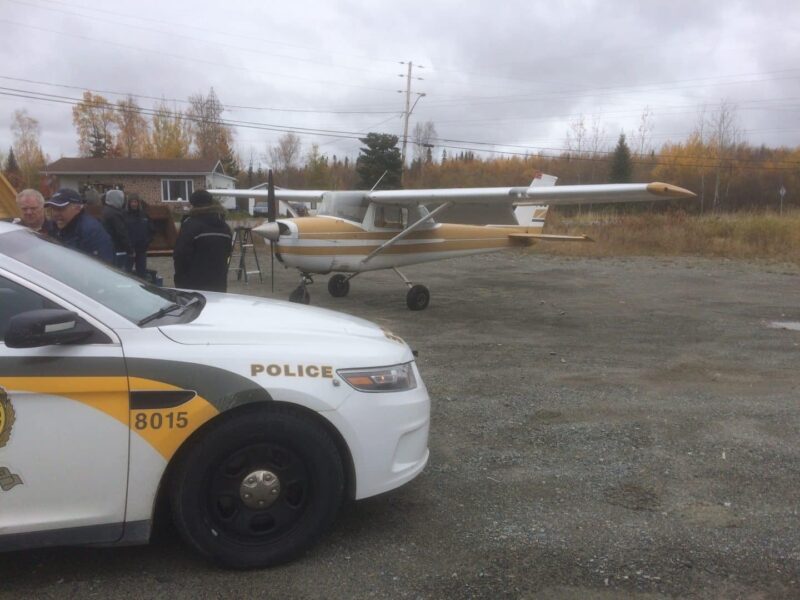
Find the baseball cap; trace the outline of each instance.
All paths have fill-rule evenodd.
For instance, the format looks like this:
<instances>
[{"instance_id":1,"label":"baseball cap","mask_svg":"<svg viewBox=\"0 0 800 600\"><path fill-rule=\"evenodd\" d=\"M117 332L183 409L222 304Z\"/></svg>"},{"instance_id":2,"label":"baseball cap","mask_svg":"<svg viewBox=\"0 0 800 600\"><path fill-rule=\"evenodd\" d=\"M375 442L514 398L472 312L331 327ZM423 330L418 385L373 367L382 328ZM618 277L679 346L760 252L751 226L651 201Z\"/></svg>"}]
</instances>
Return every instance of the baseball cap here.
<instances>
[{"instance_id":1,"label":"baseball cap","mask_svg":"<svg viewBox=\"0 0 800 600\"><path fill-rule=\"evenodd\" d=\"M77 191L67 188L63 188L59 190L45 202L46 206L64 207L71 203L84 204L84 201Z\"/></svg>"}]
</instances>

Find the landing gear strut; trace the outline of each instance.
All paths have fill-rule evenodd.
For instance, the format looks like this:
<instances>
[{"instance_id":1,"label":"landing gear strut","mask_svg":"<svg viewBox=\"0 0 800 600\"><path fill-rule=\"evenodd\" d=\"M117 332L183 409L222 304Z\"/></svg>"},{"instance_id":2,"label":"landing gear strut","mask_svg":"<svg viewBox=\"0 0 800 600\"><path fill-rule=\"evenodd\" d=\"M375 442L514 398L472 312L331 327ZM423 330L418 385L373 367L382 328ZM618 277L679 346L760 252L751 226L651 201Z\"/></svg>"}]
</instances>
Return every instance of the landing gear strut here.
<instances>
[{"instance_id":1,"label":"landing gear strut","mask_svg":"<svg viewBox=\"0 0 800 600\"><path fill-rule=\"evenodd\" d=\"M426 286L419 284L414 284L395 268L392 268L395 272L406 284L409 288L406 298L406 303L408 308L413 311L419 311L425 309L428 305L430 301L430 292Z\"/></svg>"},{"instance_id":2,"label":"landing gear strut","mask_svg":"<svg viewBox=\"0 0 800 600\"><path fill-rule=\"evenodd\" d=\"M309 304L310 300L310 295L306 287L309 284L313 283L312 277L306 273L301 273L301 284L290 294L289 299L290 302L305 304Z\"/></svg>"}]
</instances>

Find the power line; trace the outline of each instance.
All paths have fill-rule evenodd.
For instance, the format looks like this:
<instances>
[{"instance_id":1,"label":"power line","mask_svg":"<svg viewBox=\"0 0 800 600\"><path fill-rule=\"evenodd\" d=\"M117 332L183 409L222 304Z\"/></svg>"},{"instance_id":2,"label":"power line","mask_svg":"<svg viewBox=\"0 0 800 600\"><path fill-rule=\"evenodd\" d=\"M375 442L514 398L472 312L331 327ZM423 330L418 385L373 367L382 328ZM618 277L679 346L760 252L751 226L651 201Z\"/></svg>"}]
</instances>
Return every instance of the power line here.
<instances>
[{"instance_id":1,"label":"power line","mask_svg":"<svg viewBox=\"0 0 800 600\"><path fill-rule=\"evenodd\" d=\"M156 53L161 57L168 57L186 61L239 70L286 79L292 79L322 85L333 85L384 92L395 92L395 90L345 83L338 80L323 80L307 78L295 75L254 70L249 68L206 60L194 57L189 57L146 48L139 47L108 40L103 40L27 24L0 18L0 23L4 23L18 27L23 27L69 37L102 44L106 46L110 45L130 50L142 52Z\"/></svg>"},{"instance_id":2,"label":"power line","mask_svg":"<svg viewBox=\"0 0 800 600\"><path fill-rule=\"evenodd\" d=\"M158 101L165 101L186 104L190 104L190 100L143 95L126 92L112 91L88 87L54 83L22 78L0 75L0 79L71 89L126 97L131 96L135 98ZM371 111L304 109L297 109L229 104L225 103L223 107L227 110L253 110L277 112L298 113L333 114L396 114L401 111Z\"/></svg>"},{"instance_id":3,"label":"power line","mask_svg":"<svg viewBox=\"0 0 800 600\"><path fill-rule=\"evenodd\" d=\"M216 46L225 47L244 52L248 52L266 56L274 57L325 66L327 68L333 67L346 70L376 72L385 74L385 70L366 68L352 67L327 63L312 59L283 54L277 54L217 41L212 41L178 33L174 29L169 31L95 17L91 17L86 15L61 9L42 6L19 0L5 0L11 3L78 17L84 19L150 32L168 35L172 38L179 38Z\"/></svg>"},{"instance_id":4,"label":"power line","mask_svg":"<svg viewBox=\"0 0 800 600\"><path fill-rule=\"evenodd\" d=\"M531 157L531 152L559 152L562 156L545 156L542 158L592 161L602 161L606 159L576 156L567 149L517 145L442 138L433 138L440 148L484 152L513 156L522 156ZM314 135L322 137L336 137L344 139L360 139L365 133L324 129L289 127L255 122L221 119L219 124L227 126L269 131L277 131L302 135ZM24 98L71 105L79 105L83 100L62 96L0 87L0 95ZM755 161L733 157L723 159L726 164L735 164L738 168L767 171L781 171L794 170L800 167L800 161L779 161L773 164L785 164L790 166L785 168L777 167L755 166ZM701 156L660 155L659 158L702 161L690 164L683 164L678 166L695 166L701 168L718 167L719 160ZM200 120L183 113L145 109L140 109L132 111L147 116L163 114L187 121L196 121ZM632 159L632 164L670 165L660 160L648 161ZM612 151L598 151L593 154L611 155ZM497 147L519 149L517 150L498 150Z\"/></svg>"}]
</instances>

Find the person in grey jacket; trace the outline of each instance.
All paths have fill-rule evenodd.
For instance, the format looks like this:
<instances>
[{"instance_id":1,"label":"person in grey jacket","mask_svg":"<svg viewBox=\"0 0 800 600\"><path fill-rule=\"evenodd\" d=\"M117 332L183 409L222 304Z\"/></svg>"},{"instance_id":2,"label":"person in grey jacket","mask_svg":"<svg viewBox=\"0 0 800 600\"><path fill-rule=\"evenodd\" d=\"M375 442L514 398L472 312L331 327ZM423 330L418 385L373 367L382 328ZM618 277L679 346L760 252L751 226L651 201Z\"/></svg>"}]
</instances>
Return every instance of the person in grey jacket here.
<instances>
[{"instance_id":1,"label":"person in grey jacket","mask_svg":"<svg viewBox=\"0 0 800 600\"><path fill-rule=\"evenodd\" d=\"M109 190L105 196L105 205L103 209L102 220L103 225L111 237L114 251L114 266L120 269L128 269L128 256L133 254L134 250L130 240L124 212L125 198L124 193L120 190Z\"/></svg>"}]
</instances>

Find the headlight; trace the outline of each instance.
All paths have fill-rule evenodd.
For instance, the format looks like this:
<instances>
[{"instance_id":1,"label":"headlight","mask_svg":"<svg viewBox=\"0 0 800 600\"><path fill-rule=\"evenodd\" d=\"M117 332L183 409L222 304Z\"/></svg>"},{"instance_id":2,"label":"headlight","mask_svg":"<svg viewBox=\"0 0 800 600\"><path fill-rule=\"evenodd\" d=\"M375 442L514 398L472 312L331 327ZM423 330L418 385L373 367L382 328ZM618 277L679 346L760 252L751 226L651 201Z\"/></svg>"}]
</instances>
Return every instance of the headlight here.
<instances>
[{"instance_id":1,"label":"headlight","mask_svg":"<svg viewBox=\"0 0 800 600\"><path fill-rule=\"evenodd\" d=\"M369 392L394 392L410 390L415 388L417 384L414 376L412 363L391 366L363 369L352 369L338 370L337 374L352 387L360 391Z\"/></svg>"}]
</instances>

